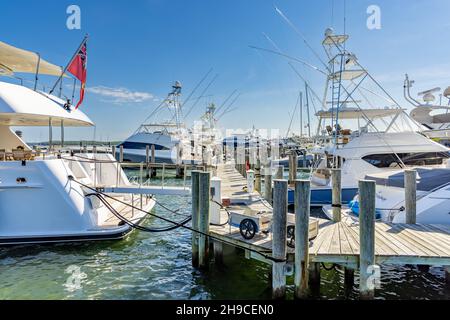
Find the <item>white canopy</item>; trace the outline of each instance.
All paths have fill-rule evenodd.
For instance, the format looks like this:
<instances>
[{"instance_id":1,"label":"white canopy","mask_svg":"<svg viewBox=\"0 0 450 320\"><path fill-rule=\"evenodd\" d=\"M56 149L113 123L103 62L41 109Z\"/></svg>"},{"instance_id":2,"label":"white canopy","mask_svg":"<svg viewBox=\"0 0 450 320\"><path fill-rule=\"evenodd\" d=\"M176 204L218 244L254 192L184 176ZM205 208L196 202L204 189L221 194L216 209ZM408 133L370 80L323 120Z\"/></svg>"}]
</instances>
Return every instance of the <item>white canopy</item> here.
<instances>
[{"instance_id":1,"label":"white canopy","mask_svg":"<svg viewBox=\"0 0 450 320\"><path fill-rule=\"evenodd\" d=\"M420 134L415 132L397 132L395 133L366 133L352 140L346 145L344 147L334 151L334 154L347 159L358 159L370 154L383 154L404 153L437 152L449 152L450 149L436 142L435 142Z\"/></svg>"},{"instance_id":2,"label":"white canopy","mask_svg":"<svg viewBox=\"0 0 450 320\"><path fill-rule=\"evenodd\" d=\"M0 82L0 125L11 126L48 126L50 118L53 125L60 125L63 119L64 126L93 126L94 124L84 113L79 110L75 110L72 105L70 112L64 108L65 102L57 97L41 92L34 91L23 86L2 82Z\"/></svg>"},{"instance_id":3,"label":"white canopy","mask_svg":"<svg viewBox=\"0 0 450 320\"><path fill-rule=\"evenodd\" d=\"M365 109L344 107L339 109L339 119L353 119L364 118L366 117L370 119L382 118L390 116L394 116L400 113L406 109L391 108L381 109ZM336 116L336 109L331 109L326 111L320 111L316 113L316 116L322 119L330 119Z\"/></svg>"},{"instance_id":4,"label":"white canopy","mask_svg":"<svg viewBox=\"0 0 450 320\"><path fill-rule=\"evenodd\" d=\"M38 61L39 63L39 74L47 75L60 76L62 72L62 68L52 64L42 59L39 60L39 56L37 53L17 48L0 41L0 75L11 75L15 73L36 73Z\"/></svg>"}]
</instances>

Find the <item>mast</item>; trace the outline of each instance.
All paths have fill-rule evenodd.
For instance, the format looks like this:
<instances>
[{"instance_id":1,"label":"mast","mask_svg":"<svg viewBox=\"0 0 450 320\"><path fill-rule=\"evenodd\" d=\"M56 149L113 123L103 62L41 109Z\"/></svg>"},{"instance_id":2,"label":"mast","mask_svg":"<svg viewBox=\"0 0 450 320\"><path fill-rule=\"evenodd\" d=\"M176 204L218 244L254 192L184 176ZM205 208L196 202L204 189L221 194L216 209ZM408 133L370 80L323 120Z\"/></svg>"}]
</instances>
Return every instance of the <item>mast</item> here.
<instances>
[{"instance_id":1,"label":"mast","mask_svg":"<svg viewBox=\"0 0 450 320\"><path fill-rule=\"evenodd\" d=\"M306 102L307 116L308 124L307 122L308 128L308 137L311 138L311 122L310 124L311 119L310 116L309 101L308 85L305 81L305 92Z\"/></svg>"},{"instance_id":2,"label":"mast","mask_svg":"<svg viewBox=\"0 0 450 320\"><path fill-rule=\"evenodd\" d=\"M300 140L303 136L303 94L300 90L299 96L300 106L299 110L300 118Z\"/></svg>"}]
</instances>

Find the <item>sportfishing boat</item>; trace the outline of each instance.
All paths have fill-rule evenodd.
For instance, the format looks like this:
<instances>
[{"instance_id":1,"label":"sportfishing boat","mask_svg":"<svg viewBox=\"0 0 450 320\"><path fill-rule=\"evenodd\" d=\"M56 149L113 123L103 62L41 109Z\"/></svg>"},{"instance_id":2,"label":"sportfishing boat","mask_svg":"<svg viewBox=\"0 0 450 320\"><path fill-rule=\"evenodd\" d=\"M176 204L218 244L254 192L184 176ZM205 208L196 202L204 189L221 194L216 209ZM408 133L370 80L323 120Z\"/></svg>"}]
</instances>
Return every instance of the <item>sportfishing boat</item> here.
<instances>
[{"instance_id":1,"label":"sportfishing boat","mask_svg":"<svg viewBox=\"0 0 450 320\"><path fill-rule=\"evenodd\" d=\"M120 147L123 147L123 161L128 162L145 162L147 158L147 149L151 150L154 149L154 157L153 162L158 163L165 163L176 164L198 162L198 158L191 144L191 135L184 125L181 121L182 115L182 109L180 100L182 85L177 81L172 87L172 91L169 93L167 98L154 110L146 120L152 119L155 121L141 124L135 132L123 142L117 146L116 153L116 158L119 159L120 155ZM169 115L169 119L156 121L155 119Z\"/></svg>"},{"instance_id":2,"label":"sportfishing boat","mask_svg":"<svg viewBox=\"0 0 450 320\"><path fill-rule=\"evenodd\" d=\"M369 73L359 62L355 54L348 51L344 45L348 39L348 35L335 35L332 29L326 29L323 45L329 59L327 81L325 88L324 98L321 102L323 109L315 114L320 119L316 137L317 145L309 151L321 158L311 170L311 204L317 206L330 205L332 200L332 192L331 169L341 167L342 179L342 203L348 203L353 200L358 190L358 181L372 174L392 173L401 169L419 166L425 168L446 167L450 149L431 140L421 133L422 126L411 118L405 111ZM293 190L289 191L289 204L294 202ZM374 104L390 104L382 108L376 108ZM332 108L325 109L330 103Z\"/></svg>"},{"instance_id":3,"label":"sportfishing boat","mask_svg":"<svg viewBox=\"0 0 450 320\"><path fill-rule=\"evenodd\" d=\"M63 154L52 146L52 126L61 126L61 139L66 127L89 127L95 125L80 109L76 109L70 102L53 95L37 90L37 76L34 89L8 82L0 82L0 245L16 244L67 242L79 241L120 239L133 230L131 225L138 225L153 207L155 203L148 188L131 183L113 156L109 154ZM16 73L31 73L35 75L43 75L60 76L62 72L61 68L49 63L33 53L0 42L0 65L4 74L12 79ZM32 148L10 127L44 127L49 127L49 147L47 152Z\"/></svg>"}]
</instances>

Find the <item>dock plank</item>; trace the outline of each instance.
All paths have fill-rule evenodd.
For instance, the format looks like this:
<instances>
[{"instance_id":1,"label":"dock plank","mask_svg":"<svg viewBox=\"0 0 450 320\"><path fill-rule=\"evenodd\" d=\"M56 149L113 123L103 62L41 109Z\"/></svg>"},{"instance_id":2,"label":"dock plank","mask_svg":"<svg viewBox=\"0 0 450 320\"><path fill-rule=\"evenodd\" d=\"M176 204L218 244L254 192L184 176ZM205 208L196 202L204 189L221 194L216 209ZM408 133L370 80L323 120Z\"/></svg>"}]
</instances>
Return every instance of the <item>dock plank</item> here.
<instances>
[{"instance_id":1,"label":"dock plank","mask_svg":"<svg viewBox=\"0 0 450 320\"><path fill-rule=\"evenodd\" d=\"M450 226L442 225L411 225L376 222L375 227L375 253L377 262L398 264L411 263L427 263L435 265L441 262L444 266L450 264ZM359 258L359 227L358 222L348 217L339 223L319 218L319 232L316 238L311 241L309 250L311 261L330 263L357 263ZM265 212L272 213L272 206L265 201L259 193L248 193L245 188L247 184L246 179L235 170L233 164L218 165L217 174L222 180L222 196L230 198L232 210ZM256 250L266 253L270 253L272 248L272 233L260 233L250 240L243 239L239 232L239 228L227 226L211 226L210 230L211 234L238 247ZM294 250L288 247L288 255L292 255Z\"/></svg>"}]
</instances>

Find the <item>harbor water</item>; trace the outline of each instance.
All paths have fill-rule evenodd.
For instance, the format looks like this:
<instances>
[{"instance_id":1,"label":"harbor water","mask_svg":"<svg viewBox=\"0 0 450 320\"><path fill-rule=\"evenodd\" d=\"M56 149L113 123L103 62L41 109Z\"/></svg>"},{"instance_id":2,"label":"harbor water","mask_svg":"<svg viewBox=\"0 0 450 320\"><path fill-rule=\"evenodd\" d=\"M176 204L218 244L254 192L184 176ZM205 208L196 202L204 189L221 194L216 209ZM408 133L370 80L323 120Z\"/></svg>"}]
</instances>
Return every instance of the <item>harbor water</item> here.
<instances>
[{"instance_id":1,"label":"harbor water","mask_svg":"<svg viewBox=\"0 0 450 320\"><path fill-rule=\"evenodd\" d=\"M220 268L212 264L208 272L199 272L191 267L191 233L183 228L174 231L162 233L147 233L136 231L122 241L98 242L71 244L20 246L0 248L0 299L271 299L271 294L269 277L270 267L256 260L247 260L242 252L234 251L224 257L225 267ZM445 289L444 268L431 268L429 272L419 271L416 266L388 266L382 265L381 288L376 291L376 299L450 299L450 292ZM349 292L344 291L344 279L342 270L326 270L322 268L320 294L319 299L358 299L358 275L356 274L355 287ZM174 219L183 220L184 215L190 215L190 197L158 196L158 201L173 209L180 209L175 213L166 211L158 206L154 207L155 213ZM159 227L166 225L155 218L148 218L144 224ZM288 277L288 298L293 298L293 277ZM183 184L182 180L166 179L167 184Z\"/></svg>"}]
</instances>

